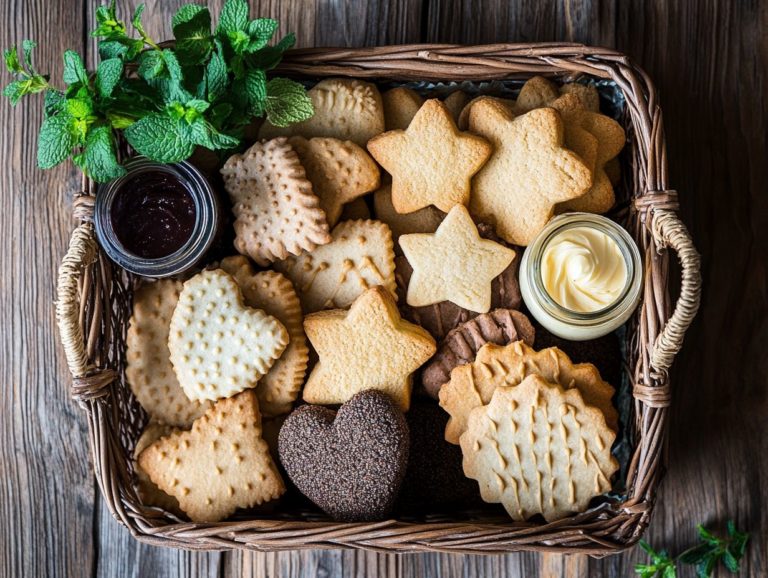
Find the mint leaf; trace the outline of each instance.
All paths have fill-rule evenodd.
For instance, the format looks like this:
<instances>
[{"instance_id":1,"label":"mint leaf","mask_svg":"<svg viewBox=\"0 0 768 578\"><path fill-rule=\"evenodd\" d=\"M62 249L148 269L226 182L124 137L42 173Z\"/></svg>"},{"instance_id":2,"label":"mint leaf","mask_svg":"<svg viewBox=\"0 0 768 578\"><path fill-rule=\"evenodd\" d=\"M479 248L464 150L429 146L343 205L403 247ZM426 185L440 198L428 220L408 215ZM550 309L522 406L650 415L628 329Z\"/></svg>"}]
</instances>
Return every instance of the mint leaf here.
<instances>
[{"instance_id":1,"label":"mint leaf","mask_svg":"<svg viewBox=\"0 0 768 578\"><path fill-rule=\"evenodd\" d=\"M93 113L93 108L91 99L86 97L81 99L66 99L66 112L73 118L79 120L87 119Z\"/></svg>"},{"instance_id":2,"label":"mint leaf","mask_svg":"<svg viewBox=\"0 0 768 578\"><path fill-rule=\"evenodd\" d=\"M123 175L127 172L117 161L114 137L111 129L107 126L98 126L89 131L86 141L83 157L84 162L83 167L87 174L97 182L107 182Z\"/></svg>"},{"instance_id":3,"label":"mint leaf","mask_svg":"<svg viewBox=\"0 0 768 578\"><path fill-rule=\"evenodd\" d=\"M191 65L203 63L208 57L212 49L211 18L210 13L207 8L192 4L181 7L173 17L173 31L176 42L175 49L181 63L185 65Z\"/></svg>"},{"instance_id":4,"label":"mint leaf","mask_svg":"<svg viewBox=\"0 0 768 578\"><path fill-rule=\"evenodd\" d=\"M263 70L255 69L247 71L245 78L245 88L248 101L248 110L251 115L256 116L263 116L265 108L265 101L267 97L267 86L266 75Z\"/></svg>"},{"instance_id":5,"label":"mint leaf","mask_svg":"<svg viewBox=\"0 0 768 578\"><path fill-rule=\"evenodd\" d=\"M267 83L267 96L265 104L265 108L269 122L276 126L283 127L293 123L301 122L311 117L314 113L313 105L303 86L297 82L282 78L274 78Z\"/></svg>"},{"instance_id":6,"label":"mint leaf","mask_svg":"<svg viewBox=\"0 0 768 578\"><path fill-rule=\"evenodd\" d=\"M146 5L142 3L137 6L132 17L132 25L139 33L143 37L147 37L143 27L141 19Z\"/></svg>"},{"instance_id":7,"label":"mint leaf","mask_svg":"<svg viewBox=\"0 0 768 578\"><path fill-rule=\"evenodd\" d=\"M26 39L22 41L22 48L24 57L24 61L25 65L30 71L34 71L31 60L31 51L37 46L36 42Z\"/></svg>"},{"instance_id":8,"label":"mint leaf","mask_svg":"<svg viewBox=\"0 0 768 578\"><path fill-rule=\"evenodd\" d=\"M208 98L210 102L217 100L226 90L228 83L228 70L226 62L223 55L223 50L220 41L215 41L216 48L213 52L209 61L206 67L206 75Z\"/></svg>"},{"instance_id":9,"label":"mint leaf","mask_svg":"<svg viewBox=\"0 0 768 578\"><path fill-rule=\"evenodd\" d=\"M3 91L3 95L9 99L12 106L15 106L19 101L26 93L24 81L13 81L6 86Z\"/></svg>"},{"instance_id":10,"label":"mint leaf","mask_svg":"<svg viewBox=\"0 0 768 578\"><path fill-rule=\"evenodd\" d=\"M249 56L249 62L252 66L266 70L272 70L281 60L284 52L294 46L296 41L294 33L290 33L283 38L274 46L267 46Z\"/></svg>"},{"instance_id":11,"label":"mint leaf","mask_svg":"<svg viewBox=\"0 0 768 578\"><path fill-rule=\"evenodd\" d=\"M186 108L192 109L199 113L205 112L211 105L206 101L198 99L192 99L185 104Z\"/></svg>"},{"instance_id":12,"label":"mint leaf","mask_svg":"<svg viewBox=\"0 0 768 578\"><path fill-rule=\"evenodd\" d=\"M247 25L249 9L246 0L227 0L224 5L221 12L219 22L217 29L217 35L226 35L237 31L244 30Z\"/></svg>"},{"instance_id":13,"label":"mint leaf","mask_svg":"<svg viewBox=\"0 0 768 578\"><path fill-rule=\"evenodd\" d=\"M65 114L59 114L46 118L42 123L38 140L38 149L37 153L38 165L41 169L46 169L54 167L69 157L72 149L75 145L75 140L72 133L70 124L71 118Z\"/></svg>"},{"instance_id":14,"label":"mint leaf","mask_svg":"<svg viewBox=\"0 0 768 578\"><path fill-rule=\"evenodd\" d=\"M269 41L277 29L279 24L276 20L267 18L259 18L248 23L247 29L247 33L250 38L246 51L249 52L254 52L266 46Z\"/></svg>"},{"instance_id":15,"label":"mint leaf","mask_svg":"<svg viewBox=\"0 0 768 578\"><path fill-rule=\"evenodd\" d=\"M88 75L81 58L79 54L71 50L67 50L64 54L64 64L63 81L69 85L74 84L79 82L84 85L88 85Z\"/></svg>"},{"instance_id":16,"label":"mint leaf","mask_svg":"<svg viewBox=\"0 0 768 578\"><path fill-rule=\"evenodd\" d=\"M217 131L208 123L202 118L198 118L190 127L190 134L196 145L202 146L211 150L227 149L231 149L235 147L240 143L239 139L221 133Z\"/></svg>"},{"instance_id":17,"label":"mint leaf","mask_svg":"<svg viewBox=\"0 0 768 578\"><path fill-rule=\"evenodd\" d=\"M188 126L183 120L175 120L164 114L156 113L147 116L139 120L126 129L124 133L129 144L140 154L152 160L166 163L179 162L188 158L194 150L194 144L190 137Z\"/></svg>"},{"instance_id":18,"label":"mint leaf","mask_svg":"<svg viewBox=\"0 0 768 578\"><path fill-rule=\"evenodd\" d=\"M107 6L99 6L96 10L95 17L96 15L97 28L91 32L91 36L96 37L113 39L125 36L126 30L125 24L121 21L117 19L116 12L116 4L114 0Z\"/></svg>"},{"instance_id":19,"label":"mint leaf","mask_svg":"<svg viewBox=\"0 0 768 578\"><path fill-rule=\"evenodd\" d=\"M95 81L96 88L100 96L105 97L110 97L122 77L123 69L123 63L121 59L117 58L104 60L99 63L96 74Z\"/></svg>"},{"instance_id":20,"label":"mint leaf","mask_svg":"<svg viewBox=\"0 0 768 578\"><path fill-rule=\"evenodd\" d=\"M114 40L100 41L98 46L100 58L104 60L115 58L121 58L126 55L128 48L124 43Z\"/></svg>"},{"instance_id":21,"label":"mint leaf","mask_svg":"<svg viewBox=\"0 0 768 578\"><path fill-rule=\"evenodd\" d=\"M140 77L146 80L150 80L160 76L165 69L165 60L161 52L154 50L150 50L141 53L139 57L139 67L137 72Z\"/></svg>"},{"instance_id":22,"label":"mint leaf","mask_svg":"<svg viewBox=\"0 0 768 578\"><path fill-rule=\"evenodd\" d=\"M4 59L7 70L12 73L18 73L16 74L24 73L24 69L22 67L18 57L17 47L15 45L10 49L4 51Z\"/></svg>"}]
</instances>

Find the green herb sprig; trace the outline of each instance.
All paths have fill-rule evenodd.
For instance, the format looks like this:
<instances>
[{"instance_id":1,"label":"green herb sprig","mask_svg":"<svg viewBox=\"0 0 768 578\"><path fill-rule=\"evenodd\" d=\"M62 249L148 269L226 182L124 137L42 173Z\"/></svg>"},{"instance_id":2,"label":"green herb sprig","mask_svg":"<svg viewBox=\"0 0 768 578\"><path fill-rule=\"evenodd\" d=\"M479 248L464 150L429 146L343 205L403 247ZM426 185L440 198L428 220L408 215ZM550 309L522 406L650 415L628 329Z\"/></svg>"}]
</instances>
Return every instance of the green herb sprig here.
<instances>
[{"instance_id":1,"label":"green herb sprig","mask_svg":"<svg viewBox=\"0 0 768 578\"><path fill-rule=\"evenodd\" d=\"M634 571L642 578L676 578L677 574L676 570L678 561L686 564L695 565L698 578L709 578L721 561L731 573L737 573L740 568L740 563L745 553L749 537L747 533L737 531L733 521L727 521L727 535L724 539L717 537L701 525L697 526L700 543L675 557L670 557L666 550L655 551L649 544L642 540L638 544L651 558L651 564L637 564Z\"/></svg>"},{"instance_id":2,"label":"green herb sprig","mask_svg":"<svg viewBox=\"0 0 768 578\"><path fill-rule=\"evenodd\" d=\"M38 140L38 166L51 168L69 158L96 182L105 182L126 173L116 158L116 138L120 133L138 153L158 162L171 163L187 159L197 146L220 151L235 150L241 145L245 129L255 118L266 117L273 125L284 126L309 118L315 112L302 84L283 78L268 78L267 73L279 64L284 52L296 43L293 33L270 45L279 22L266 18L250 19L247 0L226 0L214 30L208 8L194 4L183 5L171 19L175 45L165 48L148 35L142 23L143 4L134 11L130 28L117 16L114 1L96 10L96 27L90 34L99 39L99 62L94 72L86 69L79 54L68 49L64 54L63 91L49 85L49 76L38 73L32 63L33 41L23 41L21 61L16 46L4 52L6 68L15 78L2 92L15 106L23 96L44 92L44 117Z\"/></svg>"}]
</instances>

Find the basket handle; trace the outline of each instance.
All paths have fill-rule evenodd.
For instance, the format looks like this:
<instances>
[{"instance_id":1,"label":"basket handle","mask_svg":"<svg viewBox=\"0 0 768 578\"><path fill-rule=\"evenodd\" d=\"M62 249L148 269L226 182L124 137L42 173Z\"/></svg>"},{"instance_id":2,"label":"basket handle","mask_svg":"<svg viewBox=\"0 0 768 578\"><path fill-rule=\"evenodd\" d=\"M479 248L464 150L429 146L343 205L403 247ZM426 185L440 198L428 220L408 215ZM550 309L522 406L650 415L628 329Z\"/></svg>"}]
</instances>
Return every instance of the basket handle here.
<instances>
[{"instance_id":1,"label":"basket handle","mask_svg":"<svg viewBox=\"0 0 768 578\"><path fill-rule=\"evenodd\" d=\"M670 367L677 353L681 349L686 331L692 322L699 308L701 292L700 256L694 246L689 232L674 210L655 208L651 221L651 229L659 248L672 248L677 254L681 267L682 277L680 293L672 314L661 332L656 338L651 355L651 365L660 372L666 372Z\"/></svg>"},{"instance_id":2,"label":"basket handle","mask_svg":"<svg viewBox=\"0 0 768 578\"><path fill-rule=\"evenodd\" d=\"M93 225L84 222L73 231L68 250L61 263L58 274L56 304L56 315L59 332L68 367L73 377L73 381L71 394L74 399L81 402L106 395L105 386L114 380L116 373L109 369L98 369L89 361L83 329L80 322L80 280L85 269L97 260L97 247L94 237Z\"/></svg>"}]
</instances>

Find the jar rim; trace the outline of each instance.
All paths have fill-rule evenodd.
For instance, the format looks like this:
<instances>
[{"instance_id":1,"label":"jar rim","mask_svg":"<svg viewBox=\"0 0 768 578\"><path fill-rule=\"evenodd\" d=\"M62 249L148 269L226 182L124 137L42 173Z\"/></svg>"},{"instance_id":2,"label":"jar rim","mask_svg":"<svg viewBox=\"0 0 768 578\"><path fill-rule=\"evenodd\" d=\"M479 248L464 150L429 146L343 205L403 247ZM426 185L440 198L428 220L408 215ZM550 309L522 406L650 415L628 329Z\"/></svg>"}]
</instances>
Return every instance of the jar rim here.
<instances>
[{"instance_id":1,"label":"jar rim","mask_svg":"<svg viewBox=\"0 0 768 578\"><path fill-rule=\"evenodd\" d=\"M211 185L201 172L189 162L183 161L176 163L160 163L141 156L135 156L125 162L126 174L112 181L99 185L96 194L94 221L98 241L107 254L115 263L134 274L151 277L165 277L180 273L194 265L213 243L216 235L216 224L219 219L219 208ZM114 230L111 217L111 208L118 192L130 179L149 171L158 171L174 175L189 193L195 208L195 223L189 237L182 246L168 255L157 258L144 258L129 251L120 240Z\"/></svg>"}]
</instances>

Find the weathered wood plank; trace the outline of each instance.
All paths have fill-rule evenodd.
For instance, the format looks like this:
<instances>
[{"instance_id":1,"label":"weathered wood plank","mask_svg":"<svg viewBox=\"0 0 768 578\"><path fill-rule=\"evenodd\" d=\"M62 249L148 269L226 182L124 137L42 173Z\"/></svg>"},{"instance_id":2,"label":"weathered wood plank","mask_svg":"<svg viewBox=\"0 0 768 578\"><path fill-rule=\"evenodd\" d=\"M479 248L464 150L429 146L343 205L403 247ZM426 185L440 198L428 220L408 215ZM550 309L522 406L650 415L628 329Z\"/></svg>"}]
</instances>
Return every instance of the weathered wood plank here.
<instances>
[{"instance_id":1,"label":"weathered wood plank","mask_svg":"<svg viewBox=\"0 0 768 578\"><path fill-rule=\"evenodd\" d=\"M71 225L70 195L80 185L76 170L69 164L44 173L36 169L36 136L42 117L39 98L13 109L4 98L0 106L0 150L4 151L0 180L1 226L4 239L0 247L0 318L4 321L0 337L0 371L3 377L0 392L0 522L0 576L66 576L89 570L94 565L96 538L91 533L95 495L95 486L88 457L86 424L76 406L69 400L67 372L54 328L53 289L58 262L66 246ZM43 72L49 70L57 78L62 72L61 52L67 48L79 48L82 43L82 16L64 0L38 1L9 0L0 3L0 44L4 48L26 37L40 42L33 58ZM50 30L50 14L58 14L57 28Z\"/></svg>"}]
</instances>

